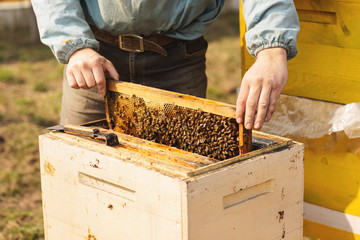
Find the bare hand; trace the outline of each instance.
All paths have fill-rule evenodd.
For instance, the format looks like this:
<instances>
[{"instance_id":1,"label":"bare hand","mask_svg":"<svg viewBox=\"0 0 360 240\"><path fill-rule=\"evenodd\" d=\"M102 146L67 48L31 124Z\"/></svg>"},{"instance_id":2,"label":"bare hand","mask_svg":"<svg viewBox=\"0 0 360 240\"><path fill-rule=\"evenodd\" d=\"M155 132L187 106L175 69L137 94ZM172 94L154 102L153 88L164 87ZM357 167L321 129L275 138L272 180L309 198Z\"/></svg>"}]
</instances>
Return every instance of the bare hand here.
<instances>
[{"instance_id":1,"label":"bare hand","mask_svg":"<svg viewBox=\"0 0 360 240\"><path fill-rule=\"evenodd\" d=\"M277 101L287 81L288 76L287 67L287 54L285 48L270 48L262 50L258 53L256 61L245 74L242 80L241 86L236 105L236 118L238 123L243 123L246 129L260 129L265 121L269 121L271 118L276 106Z\"/></svg>"},{"instance_id":2,"label":"bare hand","mask_svg":"<svg viewBox=\"0 0 360 240\"><path fill-rule=\"evenodd\" d=\"M104 72L107 72L111 78L118 80L119 79L119 75L111 62L101 55L94 50L89 48L86 48L78 50L71 55L66 71L66 75L68 80L69 86L76 89L89 89L98 86L98 92L101 97L104 97L106 92L106 82Z\"/></svg>"}]
</instances>

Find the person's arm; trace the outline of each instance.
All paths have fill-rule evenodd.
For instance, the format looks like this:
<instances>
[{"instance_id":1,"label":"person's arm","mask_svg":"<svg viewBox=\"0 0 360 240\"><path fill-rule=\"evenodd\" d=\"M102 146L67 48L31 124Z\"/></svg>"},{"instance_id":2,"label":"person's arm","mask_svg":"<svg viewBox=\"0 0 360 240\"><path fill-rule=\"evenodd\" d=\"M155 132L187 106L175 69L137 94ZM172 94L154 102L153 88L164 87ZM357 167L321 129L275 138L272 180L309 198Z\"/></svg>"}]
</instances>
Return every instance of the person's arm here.
<instances>
[{"instance_id":1,"label":"person's arm","mask_svg":"<svg viewBox=\"0 0 360 240\"><path fill-rule=\"evenodd\" d=\"M99 96L105 96L106 86L104 71L108 72L111 78L118 79L119 77L112 63L96 52L99 50L99 43L95 38L88 24L85 19L84 13L79 0L63 0L59 1L51 0L32 0L32 4L37 20L41 41L50 47L55 56L61 64L68 64L66 74L70 87L77 88L88 89L97 85L99 90Z\"/></svg>"},{"instance_id":2,"label":"person's arm","mask_svg":"<svg viewBox=\"0 0 360 240\"><path fill-rule=\"evenodd\" d=\"M245 74L242 80L241 86L236 105L237 109L236 114L237 121L244 124L245 128L249 129L253 128L260 129L265 121L269 121L275 109L276 104L281 92L285 85L288 77L287 66L287 60L295 57L297 53L296 38L299 31L299 23L295 7L292 0L266 0L262 1L256 0L243 0L244 15L248 30L245 37L249 53L256 57L256 61Z\"/></svg>"}]
</instances>

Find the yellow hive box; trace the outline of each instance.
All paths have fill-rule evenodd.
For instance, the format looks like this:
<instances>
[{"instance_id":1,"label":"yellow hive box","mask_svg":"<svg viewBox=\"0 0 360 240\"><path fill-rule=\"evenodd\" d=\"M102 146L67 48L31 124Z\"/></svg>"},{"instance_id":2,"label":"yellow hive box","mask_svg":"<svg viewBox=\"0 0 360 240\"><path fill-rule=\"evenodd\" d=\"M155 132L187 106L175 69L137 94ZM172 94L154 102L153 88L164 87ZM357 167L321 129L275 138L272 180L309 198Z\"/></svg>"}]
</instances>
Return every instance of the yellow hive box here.
<instances>
[{"instance_id":1,"label":"yellow hive box","mask_svg":"<svg viewBox=\"0 0 360 240\"><path fill-rule=\"evenodd\" d=\"M301 28L298 38L299 55L288 63L289 73L289 79L283 93L291 95L340 103L360 102L360 63L359 59L360 53L360 2L356 0L320 0L316 1L310 0L294 0L297 9ZM244 42L245 24L242 20L241 28L241 32L243 60L243 67L245 71L253 64L254 58L248 54L244 47Z\"/></svg>"},{"instance_id":2,"label":"yellow hive box","mask_svg":"<svg viewBox=\"0 0 360 240\"><path fill-rule=\"evenodd\" d=\"M280 135L274 129L277 120L282 119L291 111L295 113L293 117L297 119L309 118L308 124L318 120L319 116L309 117L315 109L319 114L319 109L329 109L339 107L344 104L360 101L360 63L358 59L360 55L360 2L355 0L320 0L316 1L308 0L294 0L299 17L301 30L298 39L299 55L288 62L289 78L283 93L288 95L281 100L274 115L274 119L264 128L269 133ZM359 152L360 144L360 139L350 139L342 132L315 138L308 138L306 134L290 135L282 135L305 143L305 207L304 234L320 240L360 240L360 156ZM245 22L240 14L242 65L243 74L253 63L255 59L246 52L244 35L246 30ZM297 101L303 101L295 96L308 98L308 104L313 106L312 112L303 112L294 107ZM291 126L296 127L291 120L281 123L283 128ZM329 122L326 115L324 113L322 121ZM317 101L311 99L322 100Z\"/></svg>"}]
</instances>

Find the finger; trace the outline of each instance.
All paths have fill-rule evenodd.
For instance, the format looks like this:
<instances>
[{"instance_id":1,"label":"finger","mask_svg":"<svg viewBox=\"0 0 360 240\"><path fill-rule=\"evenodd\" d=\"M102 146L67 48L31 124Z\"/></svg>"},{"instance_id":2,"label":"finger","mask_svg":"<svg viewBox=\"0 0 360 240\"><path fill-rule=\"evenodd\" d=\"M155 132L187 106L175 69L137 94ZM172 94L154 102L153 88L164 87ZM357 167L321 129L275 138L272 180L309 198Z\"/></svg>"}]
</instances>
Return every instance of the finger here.
<instances>
[{"instance_id":1,"label":"finger","mask_svg":"<svg viewBox=\"0 0 360 240\"><path fill-rule=\"evenodd\" d=\"M260 93L260 89L258 88L254 89L253 87L252 89L250 89L249 95L247 99L246 105L245 116L245 128L249 130L250 130L253 128L255 116L257 108Z\"/></svg>"},{"instance_id":2,"label":"finger","mask_svg":"<svg viewBox=\"0 0 360 240\"><path fill-rule=\"evenodd\" d=\"M74 71L76 72L73 72L73 76L74 74L75 80L76 82L79 87L79 88L84 89L88 89L88 87L85 81L85 79L82 73L83 72L78 71Z\"/></svg>"},{"instance_id":3,"label":"finger","mask_svg":"<svg viewBox=\"0 0 360 240\"><path fill-rule=\"evenodd\" d=\"M67 71L66 76L67 80L70 87L75 89L79 89L80 88L77 83L75 79L75 78L72 73L68 72Z\"/></svg>"},{"instance_id":4,"label":"finger","mask_svg":"<svg viewBox=\"0 0 360 240\"><path fill-rule=\"evenodd\" d=\"M95 78L96 84L98 88L98 93L100 97L104 97L106 92L106 82L104 72L104 70L102 66L97 66L93 68L93 74Z\"/></svg>"},{"instance_id":5,"label":"finger","mask_svg":"<svg viewBox=\"0 0 360 240\"><path fill-rule=\"evenodd\" d=\"M271 88L266 87L262 88L262 89L258 103L257 110L257 114L254 126L255 129L260 129L262 126L264 122L268 112L270 102L270 98Z\"/></svg>"},{"instance_id":6,"label":"finger","mask_svg":"<svg viewBox=\"0 0 360 240\"><path fill-rule=\"evenodd\" d=\"M119 80L119 75L113 64L109 61L105 59L104 63L103 61L103 66L104 70L108 73L109 77L116 80Z\"/></svg>"},{"instance_id":7,"label":"finger","mask_svg":"<svg viewBox=\"0 0 360 240\"><path fill-rule=\"evenodd\" d=\"M92 88L96 86L96 82L92 71L89 69L84 69L82 72L83 78L84 76L85 83L88 88Z\"/></svg>"},{"instance_id":8,"label":"finger","mask_svg":"<svg viewBox=\"0 0 360 240\"><path fill-rule=\"evenodd\" d=\"M236 104L236 119L239 124L243 123L243 121L245 113L246 105L246 101L248 97L249 91L249 86L246 84L242 84L239 92Z\"/></svg>"},{"instance_id":9,"label":"finger","mask_svg":"<svg viewBox=\"0 0 360 240\"><path fill-rule=\"evenodd\" d=\"M270 120L275 110L279 96L280 96L280 94L276 92L272 92L270 95L269 102L270 100L269 106L265 119L266 122Z\"/></svg>"}]
</instances>

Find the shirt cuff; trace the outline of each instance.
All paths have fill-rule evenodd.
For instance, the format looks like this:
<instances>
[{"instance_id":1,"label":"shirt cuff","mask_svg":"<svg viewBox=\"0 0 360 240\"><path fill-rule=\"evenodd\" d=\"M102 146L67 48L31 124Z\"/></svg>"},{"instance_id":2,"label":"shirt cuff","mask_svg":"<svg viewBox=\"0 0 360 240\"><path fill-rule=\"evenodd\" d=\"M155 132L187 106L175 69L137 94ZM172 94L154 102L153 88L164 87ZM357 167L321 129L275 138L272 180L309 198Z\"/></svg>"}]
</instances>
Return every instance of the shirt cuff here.
<instances>
[{"instance_id":1,"label":"shirt cuff","mask_svg":"<svg viewBox=\"0 0 360 240\"><path fill-rule=\"evenodd\" d=\"M256 41L251 44L247 45L247 49L251 55L255 57L255 59L257 55L261 50L269 48L280 47L284 48L287 52L287 60L289 60L293 58L297 55L298 51L296 40L291 38L286 41L283 39L275 38L268 40L262 39L260 38Z\"/></svg>"},{"instance_id":2,"label":"shirt cuff","mask_svg":"<svg viewBox=\"0 0 360 240\"><path fill-rule=\"evenodd\" d=\"M62 44L58 46L58 47L54 49L54 53L60 63L67 64L71 55L76 51L80 49L86 48L90 48L96 51L99 51L99 43L97 40L85 38L81 38L79 39L71 39L64 41L61 42Z\"/></svg>"},{"instance_id":3,"label":"shirt cuff","mask_svg":"<svg viewBox=\"0 0 360 240\"><path fill-rule=\"evenodd\" d=\"M274 42L270 43L266 42L263 42L263 43L256 46L251 47L250 49L248 48L249 53L255 57L256 59L257 54L262 50L269 48L271 48L280 47L285 49L287 53L287 60L289 60L293 58L297 55L298 51L297 46L295 45L289 45L279 42Z\"/></svg>"}]
</instances>

